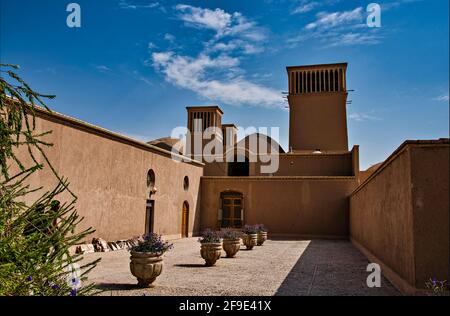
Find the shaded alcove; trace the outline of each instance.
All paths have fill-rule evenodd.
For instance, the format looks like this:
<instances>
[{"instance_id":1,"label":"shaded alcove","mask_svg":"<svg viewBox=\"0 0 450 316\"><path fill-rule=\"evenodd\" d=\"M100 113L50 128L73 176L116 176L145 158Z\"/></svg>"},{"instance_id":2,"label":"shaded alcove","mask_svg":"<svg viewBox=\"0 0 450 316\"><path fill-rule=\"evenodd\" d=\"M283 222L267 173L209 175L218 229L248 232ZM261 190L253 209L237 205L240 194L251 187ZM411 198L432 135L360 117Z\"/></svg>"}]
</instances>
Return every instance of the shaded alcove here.
<instances>
[{"instance_id":1,"label":"shaded alcove","mask_svg":"<svg viewBox=\"0 0 450 316\"><path fill-rule=\"evenodd\" d=\"M245 157L245 161L239 162L237 158L233 159L236 161L232 162L228 162L228 176L249 176L249 161L247 157Z\"/></svg>"}]
</instances>

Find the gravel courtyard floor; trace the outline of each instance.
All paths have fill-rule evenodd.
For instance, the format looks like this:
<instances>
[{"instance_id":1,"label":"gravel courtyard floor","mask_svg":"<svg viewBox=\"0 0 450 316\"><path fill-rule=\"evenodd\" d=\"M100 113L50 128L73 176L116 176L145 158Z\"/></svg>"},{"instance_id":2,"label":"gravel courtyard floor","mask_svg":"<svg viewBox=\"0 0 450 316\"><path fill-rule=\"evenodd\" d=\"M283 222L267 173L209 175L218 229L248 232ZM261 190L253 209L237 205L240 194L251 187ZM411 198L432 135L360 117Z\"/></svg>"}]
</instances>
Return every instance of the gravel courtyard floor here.
<instances>
[{"instance_id":1,"label":"gravel courtyard floor","mask_svg":"<svg viewBox=\"0 0 450 316\"><path fill-rule=\"evenodd\" d=\"M252 295L262 296L281 295L401 295L383 276L380 288L368 288L365 281L369 274L366 270L368 261L349 241L314 240L310 241L290 240L269 240L262 246L249 251L242 246L236 257L231 259L223 257L212 267L205 267L199 251L200 247L195 237L173 241L175 248L164 255L164 269L151 288L141 289L136 286L137 281L129 271L129 252L125 250L103 253L85 254L84 263L100 257L102 261L89 273L89 280L96 283L97 288L102 291L99 295L183 295L190 296L213 295L247 296Z\"/></svg>"}]
</instances>

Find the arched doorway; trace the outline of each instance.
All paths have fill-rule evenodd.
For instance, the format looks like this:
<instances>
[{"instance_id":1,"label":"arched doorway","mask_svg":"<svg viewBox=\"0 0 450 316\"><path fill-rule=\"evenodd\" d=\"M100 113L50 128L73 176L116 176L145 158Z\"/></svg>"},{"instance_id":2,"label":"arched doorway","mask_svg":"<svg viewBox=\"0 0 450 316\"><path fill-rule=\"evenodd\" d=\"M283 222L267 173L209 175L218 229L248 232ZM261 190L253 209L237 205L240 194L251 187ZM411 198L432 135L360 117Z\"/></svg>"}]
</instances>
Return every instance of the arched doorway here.
<instances>
[{"instance_id":1,"label":"arched doorway","mask_svg":"<svg viewBox=\"0 0 450 316\"><path fill-rule=\"evenodd\" d=\"M239 192L234 192L229 191L221 193L221 213L219 217L219 228L242 228L244 220L243 207L244 200L243 198L243 194Z\"/></svg>"},{"instance_id":2,"label":"arched doorway","mask_svg":"<svg viewBox=\"0 0 450 316\"><path fill-rule=\"evenodd\" d=\"M189 237L189 205L187 201L186 200L183 204L182 213L182 219L181 236L182 238Z\"/></svg>"}]
</instances>

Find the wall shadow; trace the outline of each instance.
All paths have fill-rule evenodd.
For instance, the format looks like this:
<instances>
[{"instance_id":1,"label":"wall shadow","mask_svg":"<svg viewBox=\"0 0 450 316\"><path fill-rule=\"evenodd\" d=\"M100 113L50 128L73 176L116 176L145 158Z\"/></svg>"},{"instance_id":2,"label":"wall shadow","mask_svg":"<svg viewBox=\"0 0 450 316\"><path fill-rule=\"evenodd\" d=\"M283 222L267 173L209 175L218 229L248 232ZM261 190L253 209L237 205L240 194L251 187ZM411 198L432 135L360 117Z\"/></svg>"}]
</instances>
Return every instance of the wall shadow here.
<instances>
[{"instance_id":1,"label":"wall shadow","mask_svg":"<svg viewBox=\"0 0 450 316\"><path fill-rule=\"evenodd\" d=\"M107 291L116 290L120 291L124 290L131 290L142 289L142 287L140 287L136 284L128 283L99 283L95 285L95 288L102 291Z\"/></svg>"},{"instance_id":2,"label":"wall shadow","mask_svg":"<svg viewBox=\"0 0 450 316\"><path fill-rule=\"evenodd\" d=\"M391 284L388 280L381 276L381 287L368 288L366 281L370 273L366 271L367 266L369 262L365 256L361 253L347 240L312 240L306 248L284 280L274 295L281 296L365 296L380 295L384 296L401 295Z\"/></svg>"},{"instance_id":3,"label":"wall shadow","mask_svg":"<svg viewBox=\"0 0 450 316\"><path fill-rule=\"evenodd\" d=\"M201 233L201 202L202 204L201 190L200 179L199 182L197 189L197 198L194 218L193 229L192 234L193 232L193 237L195 236L199 236Z\"/></svg>"},{"instance_id":4,"label":"wall shadow","mask_svg":"<svg viewBox=\"0 0 450 316\"><path fill-rule=\"evenodd\" d=\"M173 266L177 267L192 268L202 268L207 266L204 264L176 264Z\"/></svg>"}]
</instances>

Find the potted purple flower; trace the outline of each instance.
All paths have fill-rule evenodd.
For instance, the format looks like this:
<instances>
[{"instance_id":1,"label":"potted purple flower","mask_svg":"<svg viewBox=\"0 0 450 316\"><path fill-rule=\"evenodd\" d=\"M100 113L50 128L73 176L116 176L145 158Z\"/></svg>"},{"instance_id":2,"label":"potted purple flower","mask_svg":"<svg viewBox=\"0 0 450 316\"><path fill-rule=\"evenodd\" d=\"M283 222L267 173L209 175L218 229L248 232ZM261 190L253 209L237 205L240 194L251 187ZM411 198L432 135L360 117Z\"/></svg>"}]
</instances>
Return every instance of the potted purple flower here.
<instances>
[{"instance_id":1,"label":"potted purple flower","mask_svg":"<svg viewBox=\"0 0 450 316\"><path fill-rule=\"evenodd\" d=\"M429 290L427 294L431 296L448 296L448 288L449 290L446 280L442 281L440 281L435 277L428 279L428 281L424 284L426 284L426 288Z\"/></svg>"},{"instance_id":2,"label":"potted purple flower","mask_svg":"<svg viewBox=\"0 0 450 316\"><path fill-rule=\"evenodd\" d=\"M242 239L244 244L248 250L254 249L252 248L257 245L257 236L258 230L256 226L254 225L245 225L243 229L242 230L243 234Z\"/></svg>"},{"instance_id":3,"label":"potted purple flower","mask_svg":"<svg viewBox=\"0 0 450 316\"><path fill-rule=\"evenodd\" d=\"M138 286L143 287L149 287L161 273L163 268L163 259L162 255L167 251L173 248L173 244L163 241L161 235L153 233L142 236L142 240L139 240L137 244L131 247L130 251L131 255L130 269L132 274L138 279Z\"/></svg>"},{"instance_id":4,"label":"potted purple flower","mask_svg":"<svg viewBox=\"0 0 450 316\"><path fill-rule=\"evenodd\" d=\"M257 232L257 244L258 246L262 246L263 244L267 239L267 235L268 231L264 224L258 224L257 226L256 224Z\"/></svg>"},{"instance_id":5,"label":"potted purple flower","mask_svg":"<svg viewBox=\"0 0 450 316\"><path fill-rule=\"evenodd\" d=\"M200 251L202 258L206 261L205 266L211 266L215 265L216 261L221 257L221 253L222 247L221 237L219 233L211 230L212 229L206 229L198 240L201 245L201 251Z\"/></svg>"},{"instance_id":6,"label":"potted purple flower","mask_svg":"<svg viewBox=\"0 0 450 316\"><path fill-rule=\"evenodd\" d=\"M235 230L231 229L225 229L221 231L221 235L223 239L223 248L225 251L228 258L233 258L240 249L240 241L241 233Z\"/></svg>"}]
</instances>

